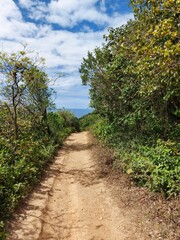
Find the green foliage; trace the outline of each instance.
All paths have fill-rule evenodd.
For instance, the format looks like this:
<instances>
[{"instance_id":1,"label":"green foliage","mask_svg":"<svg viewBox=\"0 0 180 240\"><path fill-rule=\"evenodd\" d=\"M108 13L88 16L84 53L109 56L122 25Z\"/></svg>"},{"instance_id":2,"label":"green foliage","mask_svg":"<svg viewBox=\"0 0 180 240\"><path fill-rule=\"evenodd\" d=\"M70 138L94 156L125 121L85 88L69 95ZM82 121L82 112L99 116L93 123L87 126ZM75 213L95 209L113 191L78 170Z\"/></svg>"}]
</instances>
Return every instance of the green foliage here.
<instances>
[{"instance_id":1,"label":"green foliage","mask_svg":"<svg viewBox=\"0 0 180 240\"><path fill-rule=\"evenodd\" d=\"M51 92L48 88L48 77L46 73L42 71L43 59L38 57L32 59L28 56L29 52L26 48L21 51L14 53L9 54L5 52L0 52L0 71L3 78L0 87L0 92L2 100L1 108L2 110L2 118L6 116L7 119L11 126L11 137L15 137L13 138L18 141L20 132L27 131L27 125L36 126L38 122L41 122L41 120L46 118L47 111L46 113L47 107L51 106Z\"/></svg>"},{"instance_id":2,"label":"green foliage","mask_svg":"<svg viewBox=\"0 0 180 240\"><path fill-rule=\"evenodd\" d=\"M60 110L59 110L58 114L63 118L64 122L64 126L65 128L69 127L73 129L73 131L78 132L79 130L79 121L74 115L74 114L67 110L63 109L62 109Z\"/></svg>"},{"instance_id":3,"label":"green foliage","mask_svg":"<svg viewBox=\"0 0 180 240\"><path fill-rule=\"evenodd\" d=\"M94 113L90 113L86 115L81 118L80 117L79 124L80 124L80 128L82 131L85 130L90 130L93 125L97 122L98 118L99 118L101 117L97 115L99 114L97 114L93 112Z\"/></svg>"},{"instance_id":4,"label":"green foliage","mask_svg":"<svg viewBox=\"0 0 180 240\"><path fill-rule=\"evenodd\" d=\"M130 142L129 143L133 145L126 146L122 146L118 149L116 153L117 160L114 165L121 168L131 176L133 180L137 181L140 185L144 185L148 187L153 191L160 191L166 196L176 196L180 191L180 146L173 142L169 141L158 140L154 146L144 146ZM135 149L130 146L134 145Z\"/></svg>"},{"instance_id":5,"label":"green foliage","mask_svg":"<svg viewBox=\"0 0 180 240\"><path fill-rule=\"evenodd\" d=\"M38 58L32 59L28 56L28 51L25 50L10 54L0 52L0 71L3 76L0 88L0 149L0 239L5 239L6 235L4 228L4 221L10 216L21 199L25 197L34 184L38 182L43 170L48 163L51 162L58 147L62 144L64 140L71 132L78 131L79 128L78 121L73 114L65 110L53 113L48 111L48 108L52 106L51 95L52 91L48 87L48 76L42 70L40 63L43 63L43 60Z\"/></svg>"},{"instance_id":6,"label":"green foliage","mask_svg":"<svg viewBox=\"0 0 180 240\"><path fill-rule=\"evenodd\" d=\"M135 138L135 136L131 138L120 133L114 128L112 124L108 123L107 119L100 119L95 122L91 127L93 133L105 144L114 148L115 152L115 160L113 164L115 169L120 169L126 173L129 174L132 179L141 186L145 186L149 188L153 191L161 192L166 196L176 196L180 193L180 145L175 142L168 140L166 141L159 139L155 142L153 144L148 142L149 145L145 144L144 139Z\"/></svg>"},{"instance_id":7,"label":"green foliage","mask_svg":"<svg viewBox=\"0 0 180 240\"><path fill-rule=\"evenodd\" d=\"M61 144L67 136L68 135L73 132L78 132L79 130L79 120L70 112L66 110L62 109L63 110L59 110L56 112L51 112L49 113L47 118L50 134L53 138L56 143Z\"/></svg>"},{"instance_id":8,"label":"green foliage","mask_svg":"<svg viewBox=\"0 0 180 240\"><path fill-rule=\"evenodd\" d=\"M5 230L4 222L2 221L0 221L0 238L1 240L5 240L7 236L7 234Z\"/></svg>"},{"instance_id":9,"label":"green foliage","mask_svg":"<svg viewBox=\"0 0 180 240\"><path fill-rule=\"evenodd\" d=\"M37 182L40 175L46 164L51 161L57 148L70 133L74 131L74 126L73 126L62 117L60 113L49 113L47 117L47 125L43 122L42 127L47 126L49 127L39 131L27 132L26 135L23 134L19 136L19 139L15 141L15 143L10 142L4 138L0 142L1 146L0 159L0 219L5 219L14 209L18 203L20 199L26 195L32 185ZM69 117L68 111L67 113L63 113L65 117Z\"/></svg>"},{"instance_id":10,"label":"green foliage","mask_svg":"<svg viewBox=\"0 0 180 240\"><path fill-rule=\"evenodd\" d=\"M170 0L131 0L131 4L135 15L135 19L130 21L125 25L115 29L109 28L109 34L105 37L106 43L88 54L83 60L80 71L83 84L90 84L91 105L98 114L99 118L93 126L94 133L103 141L115 148L118 155L115 165L121 167L130 174L133 179L141 184L146 186L155 191L160 191L169 196L175 195L179 193L179 167L180 163L179 154L180 114L180 86L179 57L180 53L179 34L179 0L174 1Z\"/></svg>"},{"instance_id":11,"label":"green foliage","mask_svg":"<svg viewBox=\"0 0 180 240\"><path fill-rule=\"evenodd\" d=\"M110 121L124 129L131 132L137 129L140 134L145 134L149 136L156 135L153 137L161 137L165 138L174 128L179 119L179 112L180 100L179 102L180 84L178 58L180 53L177 18L178 10L177 5L170 2L168 12L166 6L169 1L158 1L157 5L155 1L137 1L133 5L137 14L135 21L130 21L124 26L115 29L111 28L108 36L105 36L106 43L100 48L96 48L93 53L89 52L87 58L84 58L80 69L83 84L90 84L91 105L104 117L107 117ZM171 39L171 43L167 42Z\"/></svg>"},{"instance_id":12,"label":"green foliage","mask_svg":"<svg viewBox=\"0 0 180 240\"><path fill-rule=\"evenodd\" d=\"M92 130L95 135L103 142L110 145L110 142L112 145L111 139L113 138L114 134L113 134L114 132L112 126L108 123L107 119L103 118L101 119L100 119L92 126Z\"/></svg>"}]
</instances>

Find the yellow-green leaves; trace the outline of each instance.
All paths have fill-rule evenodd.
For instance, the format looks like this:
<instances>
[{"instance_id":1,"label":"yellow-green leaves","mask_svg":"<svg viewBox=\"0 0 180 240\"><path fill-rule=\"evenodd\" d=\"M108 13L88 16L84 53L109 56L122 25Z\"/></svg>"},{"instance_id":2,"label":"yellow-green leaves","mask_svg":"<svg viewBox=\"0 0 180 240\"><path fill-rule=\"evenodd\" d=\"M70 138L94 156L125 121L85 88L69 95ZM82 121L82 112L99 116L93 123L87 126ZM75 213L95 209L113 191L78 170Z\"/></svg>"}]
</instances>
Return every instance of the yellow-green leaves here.
<instances>
[{"instance_id":1,"label":"yellow-green leaves","mask_svg":"<svg viewBox=\"0 0 180 240\"><path fill-rule=\"evenodd\" d=\"M180 107L180 74L179 70L180 48L180 36L179 31L180 27L178 19L180 12L180 1L162 0L132 0L131 3L135 16L135 20L129 22L124 26L115 29L111 28L108 36L105 36L106 44L101 48L95 50L94 53L89 53L87 57L83 62L81 68L82 79L84 83L89 83L91 87L90 92L93 106L104 115L108 116L112 121L120 123L131 128L141 125L145 132L160 128L159 132L167 132L168 125L177 121L177 113ZM151 126L147 124L148 120L152 122ZM159 126L153 128L153 124ZM143 121L140 125L141 118Z\"/></svg>"}]
</instances>

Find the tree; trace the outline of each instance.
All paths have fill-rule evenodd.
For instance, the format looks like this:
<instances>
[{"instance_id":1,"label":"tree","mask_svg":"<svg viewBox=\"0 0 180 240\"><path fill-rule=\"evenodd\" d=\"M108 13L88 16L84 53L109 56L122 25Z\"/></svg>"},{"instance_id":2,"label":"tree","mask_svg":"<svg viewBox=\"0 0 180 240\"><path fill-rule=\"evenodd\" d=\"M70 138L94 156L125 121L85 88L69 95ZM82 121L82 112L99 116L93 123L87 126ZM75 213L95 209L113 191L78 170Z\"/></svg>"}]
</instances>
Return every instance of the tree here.
<instances>
[{"instance_id":1,"label":"tree","mask_svg":"<svg viewBox=\"0 0 180 240\"><path fill-rule=\"evenodd\" d=\"M44 62L43 58L36 57L33 59L28 56L29 52L25 48L24 50L9 54L1 51L0 58L1 87L0 92L2 100L1 105L8 110L9 116L12 121L13 125L13 134L16 141L19 137L19 133L23 130L22 127L24 120L25 120L27 124L28 119L30 125L34 125L33 119L38 119L46 117L46 110L50 103L50 92L47 85L48 81L48 77L42 70L41 66Z\"/></svg>"},{"instance_id":2,"label":"tree","mask_svg":"<svg viewBox=\"0 0 180 240\"><path fill-rule=\"evenodd\" d=\"M178 23L180 1L166 0L132 0L131 2L135 16L135 20L131 20L125 25L116 29L110 28L109 33L105 38L106 42L101 48L97 48L85 58L83 60L80 71L83 84L90 84L90 93L93 106L100 114L104 115L114 124L118 125L127 130L133 131L138 128L138 132L148 135L163 135L164 138L168 138L168 134L174 127L179 120L180 114L180 85L179 58L180 52L179 33L179 21Z\"/></svg>"},{"instance_id":3,"label":"tree","mask_svg":"<svg viewBox=\"0 0 180 240\"><path fill-rule=\"evenodd\" d=\"M135 70L140 77L141 85L139 90L139 94L150 99L153 103L154 107L154 111L159 112L161 116L160 117L164 119L164 125L167 127L168 122L173 118L177 119L180 115L179 109L180 107L179 96L180 88L179 67L180 45L179 26L180 0L160 0L156 1L152 0L130 0L135 14L135 18L138 23L137 39L138 43L133 47L136 52L136 56L135 61L138 63Z\"/></svg>"}]
</instances>

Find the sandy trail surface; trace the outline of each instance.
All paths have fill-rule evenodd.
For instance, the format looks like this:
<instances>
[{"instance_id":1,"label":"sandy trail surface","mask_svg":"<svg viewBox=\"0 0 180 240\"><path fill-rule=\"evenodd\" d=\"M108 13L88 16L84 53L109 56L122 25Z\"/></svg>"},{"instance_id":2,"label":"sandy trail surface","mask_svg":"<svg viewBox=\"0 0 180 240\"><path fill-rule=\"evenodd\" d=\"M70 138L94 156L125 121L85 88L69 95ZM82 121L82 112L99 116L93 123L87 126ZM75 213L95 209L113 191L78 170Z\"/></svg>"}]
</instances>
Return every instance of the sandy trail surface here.
<instances>
[{"instance_id":1,"label":"sandy trail surface","mask_svg":"<svg viewBox=\"0 0 180 240\"><path fill-rule=\"evenodd\" d=\"M127 213L125 209L116 204L111 191L103 178L99 177L97 162L93 157L91 143L89 143L88 132L84 132L71 135L66 141L48 172L46 177L30 196L27 203L22 212L19 212L11 224L11 236L8 237L8 240L59 240L63 239L72 240L133 240L137 239L140 240L147 239L138 224L136 213Z\"/></svg>"}]
</instances>

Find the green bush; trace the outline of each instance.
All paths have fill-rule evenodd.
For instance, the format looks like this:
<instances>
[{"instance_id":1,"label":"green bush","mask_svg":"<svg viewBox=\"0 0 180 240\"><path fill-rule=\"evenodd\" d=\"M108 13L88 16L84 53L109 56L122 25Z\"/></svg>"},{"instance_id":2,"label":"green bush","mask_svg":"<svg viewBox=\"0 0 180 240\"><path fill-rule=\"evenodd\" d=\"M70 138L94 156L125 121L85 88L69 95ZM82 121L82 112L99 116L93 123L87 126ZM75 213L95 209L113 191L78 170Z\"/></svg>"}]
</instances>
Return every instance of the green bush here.
<instances>
[{"instance_id":1,"label":"green bush","mask_svg":"<svg viewBox=\"0 0 180 240\"><path fill-rule=\"evenodd\" d=\"M125 172L139 185L148 187L153 191L161 192L166 196L175 196L179 194L180 190L180 145L174 140L165 140L159 139L157 140L147 139L146 136L141 136L124 131L121 131L121 127L119 127L112 123L109 123L107 119L103 118L98 115L94 115L90 114L89 116L85 116L81 121L81 124L91 129L94 135L102 142L106 145L113 147L115 150L115 160L113 164L114 168L123 170Z\"/></svg>"},{"instance_id":2,"label":"green bush","mask_svg":"<svg viewBox=\"0 0 180 240\"><path fill-rule=\"evenodd\" d=\"M58 112L54 113L48 113L46 121L42 121L38 126L34 127L28 131L24 132L20 135L18 140L9 141L6 137L0 139L0 144L1 148L0 155L0 239L5 239L6 234L5 234L3 222L9 217L16 207L21 199L25 197L33 185L37 183L40 176L43 170L48 163L52 160L55 153L58 148L69 134L78 129L78 124L77 120L71 113L67 112Z\"/></svg>"},{"instance_id":3,"label":"green bush","mask_svg":"<svg viewBox=\"0 0 180 240\"><path fill-rule=\"evenodd\" d=\"M80 128L83 132L83 130L87 130L91 129L91 128L97 121L99 117L98 114L97 114L93 112L91 113L90 113L86 115L81 118L80 118L79 122L80 126Z\"/></svg>"},{"instance_id":4,"label":"green bush","mask_svg":"<svg viewBox=\"0 0 180 240\"><path fill-rule=\"evenodd\" d=\"M166 196L176 196L180 191L180 150L178 145L174 142L169 141L157 140L156 146L144 146L136 144L136 148L132 149L131 146L131 142L129 142L129 147L121 148L117 150L115 166L120 167L131 176L131 178L141 185L147 186L153 191L157 191L161 192Z\"/></svg>"}]
</instances>

